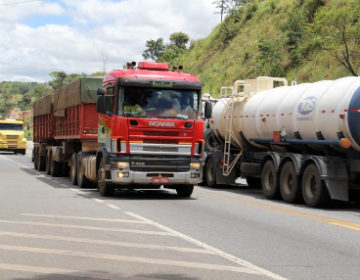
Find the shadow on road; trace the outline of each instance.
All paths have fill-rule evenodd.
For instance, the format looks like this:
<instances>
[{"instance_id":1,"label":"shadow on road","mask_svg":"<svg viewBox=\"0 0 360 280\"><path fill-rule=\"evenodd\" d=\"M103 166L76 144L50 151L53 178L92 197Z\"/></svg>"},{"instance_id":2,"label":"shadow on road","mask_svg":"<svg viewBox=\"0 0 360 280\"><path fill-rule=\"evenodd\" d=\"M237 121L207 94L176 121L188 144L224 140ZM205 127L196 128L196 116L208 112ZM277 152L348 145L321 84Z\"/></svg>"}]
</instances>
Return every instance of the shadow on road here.
<instances>
[{"instance_id":1,"label":"shadow on road","mask_svg":"<svg viewBox=\"0 0 360 280\"><path fill-rule=\"evenodd\" d=\"M75 188L82 192L76 193L75 194L82 197L90 199L93 198L100 198L103 200L111 199L134 200L196 200L196 198L179 198L177 195L175 190L167 189L138 189L140 190L126 189L116 190L112 196L108 197L101 197L94 185L88 188L80 188L77 186L73 186L67 177L52 177L44 172L40 172L36 170L25 168L19 168L25 172L51 187L58 189L62 189Z\"/></svg>"}]
</instances>

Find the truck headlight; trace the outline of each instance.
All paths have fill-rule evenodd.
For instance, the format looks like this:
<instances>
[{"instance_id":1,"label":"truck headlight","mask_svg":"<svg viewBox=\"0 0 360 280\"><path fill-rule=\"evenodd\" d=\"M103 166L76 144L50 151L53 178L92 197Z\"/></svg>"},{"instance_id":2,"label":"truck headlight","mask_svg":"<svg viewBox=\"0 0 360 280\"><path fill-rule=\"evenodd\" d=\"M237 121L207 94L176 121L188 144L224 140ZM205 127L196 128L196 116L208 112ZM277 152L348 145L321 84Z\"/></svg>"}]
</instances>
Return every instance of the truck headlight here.
<instances>
[{"instance_id":1,"label":"truck headlight","mask_svg":"<svg viewBox=\"0 0 360 280\"><path fill-rule=\"evenodd\" d=\"M200 162L191 162L190 164L190 168L195 170L199 170L201 166Z\"/></svg>"},{"instance_id":2,"label":"truck headlight","mask_svg":"<svg viewBox=\"0 0 360 280\"><path fill-rule=\"evenodd\" d=\"M120 169L128 169L129 167L129 162L114 162L112 163L111 164L111 168Z\"/></svg>"}]
</instances>

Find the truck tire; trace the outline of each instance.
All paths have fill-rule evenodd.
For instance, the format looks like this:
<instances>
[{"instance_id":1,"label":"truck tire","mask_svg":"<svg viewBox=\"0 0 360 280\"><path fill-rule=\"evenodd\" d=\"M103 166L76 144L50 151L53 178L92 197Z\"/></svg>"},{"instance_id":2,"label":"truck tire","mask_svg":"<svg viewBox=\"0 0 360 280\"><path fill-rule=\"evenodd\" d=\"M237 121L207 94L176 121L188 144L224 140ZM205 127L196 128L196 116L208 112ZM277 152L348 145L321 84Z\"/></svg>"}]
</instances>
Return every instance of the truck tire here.
<instances>
[{"instance_id":1,"label":"truck tire","mask_svg":"<svg viewBox=\"0 0 360 280\"><path fill-rule=\"evenodd\" d=\"M23 149L20 151L21 155L25 155L26 153L26 149Z\"/></svg>"},{"instance_id":2,"label":"truck tire","mask_svg":"<svg viewBox=\"0 0 360 280\"><path fill-rule=\"evenodd\" d=\"M60 163L55 161L52 156L52 154L50 154L50 173L53 177L57 177L59 176L61 171L61 167Z\"/></svg>"},{"instance_id":3,"label":"truck tire","mask_svg":"<svg viewBox=\"0 0 360 280\"><path fill-rule=\"evenodd\" d=\"M277 177L276 167L273 161L271 160L267 160L264 165L262 169L261 180L262 190L265 197L269 199L275 199L279 197L278 176Z\"/></svg>"},{"instance_id":4,"label":"truck tire","mask_svg":"<svg viewBox=\"0 0 360 280\"><path fill-rule=\"evenodd\" d=\"M34 151L33 153L33 157L34 159L33 161L34 169L38 170L37 169L38 155L37 151Z\"/></svg>"},{"instance_id":5,"label":"truck tire","mask_svg":"<svg viewBox=\"0 0 360 280\"><path fill-rule=\"evenodd\" d=\"M70 180L73 185L77 185L78 184L77 177L77 157L76 153L73 153L70 159Z\"/></svg>"},{"instance_id":6,"label":"truck tire","mask_svg":"<svg viewBox=\"0 0 360 280\"><path fill-rule=\"evenodd\" d=\"M301 196L301 190L299 181L299 177L297 176L296 171L294 164L290 161L288 161L282 166L280 174L280 193L282 198L285 202L292 203L297 202Z\"/></svg>"},{"instance_id":7,"label":"truck tire","mask_svg":"<svg viewBox=\"0 0 360 280\"><path fill-rule=\"evenodd\" d=\"M105 181L105 162L103 157L100 162L100 163L97 175L97 187L101 196L111 196L114 192L114 187Z\"/></svg>"},{"instance_id":8,"label":"truck tire","mask_svg":"<svg viewBox=\"0 0 360 280\"><path fill-rule=\"evenodd\" d=\"M39 154L37 164L37 169L40 171L45 171L46 165L46 159L45 157L41 157Z\"/></svg>"},{"instance_id":9,"label":"truck tire","mask_svg":"<svg viewBox=\"0 0 360 280\"><path fill-rule=\"evenodd\" d=\"M326 206L330 199L329 194L325 185L324 181L322 181L320 177L320 173L316 165L312 163L307 166L304 171L302 178L302 194L305 204L311 207L322 207Z\"/></svg>"},{"instance_id":10,"label":"truck tire","mask_svg":"<svg viewBox=\"0 0 360 280\"><path fill-rule=\"evenodd\" d=\"M206 162L206 164L204 170L204 176L205 182L208 187L214 187L216 184L216 173L215 166L214 162L212 158L209 158Z\"/></svg>"},{"instance_id":11,"label":"truck tire","mask_svg":"<svg viewBox=\"0 0 360 280\"><path fill-rule=\"evenodd\" d=\"M193 192L194 188L194 186L192 185L180 185L175 187L178 197L185 198L190 198Z\"/></svg>"},{"instance_id":12,"label":"truck tire","mask_svg":"<svg viewBox=\"0 0 360 280\"><path fill-rule=\"evenodd\" d=\"M85 169L83 163L82 165L83 161L82 152L79 152L77 158L77 180L79 187L84 188L89 187L90 183L88 179L85 176Z\"/></svg>"},{"instance_id":13,"label":"truck tire","mask_svg":"<svg viewBox=\"0 0 360 280\"><path fill-rule=\"evenodd\" d=\"M50 167L51 158L50 157L50 153L47 153L46 156L46 166L45 170L46 174L50 175L51 174Z\"/></svg>"}]
</instances>

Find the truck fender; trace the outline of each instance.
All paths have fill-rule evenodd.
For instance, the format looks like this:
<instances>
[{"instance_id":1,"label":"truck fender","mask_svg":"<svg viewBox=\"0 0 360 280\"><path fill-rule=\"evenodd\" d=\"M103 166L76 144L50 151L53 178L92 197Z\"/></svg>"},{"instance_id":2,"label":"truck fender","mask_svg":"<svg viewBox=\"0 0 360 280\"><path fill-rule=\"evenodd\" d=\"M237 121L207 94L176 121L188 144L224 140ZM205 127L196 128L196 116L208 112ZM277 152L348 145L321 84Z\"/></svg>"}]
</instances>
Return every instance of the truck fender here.
<instances>
[{"instance_id":1,"label":"truck fender","mask_svg":"<svg viewBox=\"0 0 360 280\"><path fill-rule=\"evenodd\" d=\"M320 178L324 181L328 191L331 198L336 200L347 201L349 200L348 183L349 176L345 162L341 159L337 157L332 158L332 157L315 156L311 156L305 160L305 163L313 162L317 167L320 173ZM303 165L304 169L307 164L306 164Z\"/></svg>"},{"instance_id":2,"label":"truck fender","mask_svg":"<svg viewBox=\"0 0 360 280\"><path fill-rule=\"evenodd\" d=\"M262 164L262 166L264 165L267 160L271 159L274 163L277 171L279 171L279 169L281 162L281 158L279 154L275 152L267 152L264 157Z\"/></svg>"},{"instance_id":3,"label":"truck fender","mask_svg":"<svg viewBox=\"0 0 360 280\"><path fill-rule=\"evenodd\" d=\"M286 154L285 156L281 158L281 162L279 167L279 171L283 165L288 161L291 161L294 165L296 171L296 175L301 175L303 162L304 162L304 156L300 154Z\"/></svg>"},{"instance_id":4,"label":"truck fender","mask_svg":"<svg viewBox=\"0 0 360 280\"><path fill-rule=\"evenodd\" d=\"M110 158L105 146L100 146L97 151L96 156L96 171L97 171L99 167L101 157L102 159L103 157L105 161L105 165L111 164L110 163Z\"/></svg>"}]
</instances>

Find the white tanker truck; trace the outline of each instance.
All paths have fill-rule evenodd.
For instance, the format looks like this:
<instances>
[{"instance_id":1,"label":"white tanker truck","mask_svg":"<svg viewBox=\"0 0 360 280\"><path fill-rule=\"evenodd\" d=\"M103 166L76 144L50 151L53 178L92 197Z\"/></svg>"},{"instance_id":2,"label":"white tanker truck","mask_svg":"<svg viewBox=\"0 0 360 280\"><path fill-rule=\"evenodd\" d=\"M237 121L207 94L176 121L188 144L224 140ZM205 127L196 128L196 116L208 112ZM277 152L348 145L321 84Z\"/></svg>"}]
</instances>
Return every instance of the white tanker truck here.
<instances>
[{"instance_id":1,"label":"white tanker truck","mask_svg":"<svg viewBox=\"0 0 360 280\"><path fill-rule=\"evenodd\" d=\"M294 203L302 198L309 207L322 207L331 199L349 201L351 193L357 193L360 189L360 77L347 77L332 81L324 81L288 86L285 78L259 77L254 80L236 81L233 87L222 88L222 98L215 105L211 114L211 104L206 104L205 116L209 118L209 128L205 134L204 182L209 186L232 183L239 176L247 179L249 186L261 186L265 197L272 199L280 196L285 202ZM284 86L274 87L280 84Z\"/></svg>"}]
</instances>

